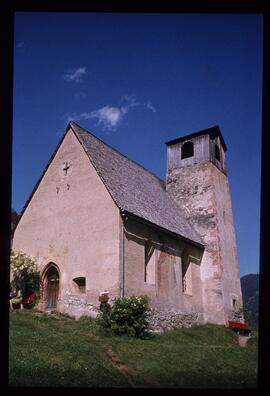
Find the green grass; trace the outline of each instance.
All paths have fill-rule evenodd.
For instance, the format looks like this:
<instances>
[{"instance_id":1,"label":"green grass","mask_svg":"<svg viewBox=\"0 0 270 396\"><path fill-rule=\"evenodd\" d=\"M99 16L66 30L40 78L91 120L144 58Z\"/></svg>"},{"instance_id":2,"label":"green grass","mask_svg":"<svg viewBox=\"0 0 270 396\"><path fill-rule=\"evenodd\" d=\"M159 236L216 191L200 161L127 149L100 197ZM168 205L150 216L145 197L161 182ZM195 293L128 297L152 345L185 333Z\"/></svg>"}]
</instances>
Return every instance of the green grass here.
<instances>
[{"instance_id":1,"label":"green grass","mask_svg":"<svg viewBox=\"0 0 270 396\"><path fill-rule=\"evenodd\" d=\"M125 379L112 365L109 358L87 330L80 329L78 322L65 319L59 320L55 318L50 318L45 315L39 316L33 315L30 311L26 311L11 314L10 339L10 375L9 382L11 386L51 386L104 387L127 386L128 382Z\"/></svg>"},{"instance_id":2,"label":"green grass","mask_svg":"<svg viewBox=\"0 0 270 396\"><path fill-rule=\"evenodd\" d=\"M107 335L101 330L93 319L83 318L78 321L59 316L61 320L45 315L25 310L11 315L10 334L10 385L14 386L119 387L130 387L130 384L122 372L118 370L106 352L109 346L130 372L136 387L165 388L256 388L257 350L257 337L251 338L247 348L239 348L237 336L230 330L222 326L209 325L171 331L160 335L154 335L145 340Z\"/></svg>"},{"instance_id":3,"label":"green grass","mask_svg":"<svg viewBox=\"0 0 270 396\"><path fill-rule=\"evenodd\" d=\"M207 325L188 329L181 329L172 331L148 341L134 340L124 343L119 340L115 340L115 349L122 357L125 362L143 376L151 378L152 387L177 388L256 388L256 373L257 351L256 343L246 348L240 348L235 334L230 330L223 327Z\"/></svg>"}]
</instances>

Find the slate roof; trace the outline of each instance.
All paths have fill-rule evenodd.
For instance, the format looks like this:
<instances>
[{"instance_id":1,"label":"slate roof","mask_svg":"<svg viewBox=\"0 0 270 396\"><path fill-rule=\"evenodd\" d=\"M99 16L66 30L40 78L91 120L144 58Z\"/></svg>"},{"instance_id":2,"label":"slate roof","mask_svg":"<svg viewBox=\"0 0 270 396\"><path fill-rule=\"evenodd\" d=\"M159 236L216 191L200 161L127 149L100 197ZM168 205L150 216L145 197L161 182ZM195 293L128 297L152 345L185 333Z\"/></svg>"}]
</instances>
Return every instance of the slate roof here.
<instances>
[{"instance_id":1,"label":"slate roof","mask_svg":"<svg viewBox=\"0 0 270 396\"><path fill-rule=\"evenodd\" d=\"M196 244L204 246L200 237L186 219L184 214L165 190L163 181L135 162L129 159L75 123L70 121L69 125L72 129L82 145L90 160L111 196L115 203L122 212L126 212L166 230L178 235Z\"/></svg>"}]
</instances>

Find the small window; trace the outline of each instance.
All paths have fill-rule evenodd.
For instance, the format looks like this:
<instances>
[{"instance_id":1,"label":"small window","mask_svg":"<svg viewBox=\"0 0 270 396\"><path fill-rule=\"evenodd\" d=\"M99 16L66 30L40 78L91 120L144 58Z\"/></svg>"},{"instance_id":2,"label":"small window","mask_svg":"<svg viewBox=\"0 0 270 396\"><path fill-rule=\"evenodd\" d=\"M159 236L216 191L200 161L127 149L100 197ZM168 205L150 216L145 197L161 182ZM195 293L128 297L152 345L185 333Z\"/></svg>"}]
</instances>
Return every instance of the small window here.
<instances>
[{"instance_id":1,"label":"small window","mask_svg":"<svg viewBox=\"0 0 270 396\"><path fill-rule=\"evenodd\" d=\"M183 293L187 294L192 295L192 275L191 262L190 262L187 254L184 254L182 257L182 287Z\"/></svg>"},{"instance_id":2,"label":"small window","mask_svg":"<svg viewBox=\"0 0 270 396\"><path fill-rule=\"evenodd\" d=\"M233 298L232 300L232 304L233 308L236 308L236 298Z\"/></svg>"},{"instance_id":3,"label":"small window","mask_svg":"<svg viewBox=\"0 0 270 396\"><path fill-rule=\"evenodd\" d=\"M220 163L220 150L217 144L215 144L215 157Z\"/></svg>"},{"instance_id":4,"label":"small window","mask_svg":"<svg viewBox=\"0 0 270 396\"><path fill-rule=\"evenodd\" d=\"M181 159L185 159L193 156L194 154L194 146L193 142L189 141L187 142L186 142L182 145L181 154Z\"/></svg>"},{"instance_id":5,"label":"small window","mask_svg":"<svg viewBox=\"0 0 270 396\"><path fill-rule=\"evenodd\" d=\"M78 288L78 292L81 293L85 293L86 291L86 278L84 277L76 277L78 278L74 278L73 280L77 286Z\"/></svg>"}]
</instances>

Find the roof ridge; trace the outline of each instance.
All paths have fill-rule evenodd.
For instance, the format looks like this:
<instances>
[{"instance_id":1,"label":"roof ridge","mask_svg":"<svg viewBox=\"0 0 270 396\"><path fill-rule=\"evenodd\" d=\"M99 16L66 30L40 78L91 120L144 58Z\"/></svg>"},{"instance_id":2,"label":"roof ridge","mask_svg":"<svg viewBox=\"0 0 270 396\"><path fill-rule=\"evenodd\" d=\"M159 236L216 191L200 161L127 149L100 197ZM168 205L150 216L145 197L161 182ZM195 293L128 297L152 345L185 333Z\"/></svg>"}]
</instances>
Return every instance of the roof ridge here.
<instances>
[{"instance_id":1,"label":"roof ridge","mask_svg":"<svg viewBox=\"0 0 270 396\"><path fill-rule=\"evenodd\" d=\"M105 142L101 139L91 132L90 132L73 121L70 121L69 124L73 130L74 130L72 126L73 123L75 127L78 128L82 129L83 131L84 132L90 135L101 142L101 143L105 145L118 154L125 158L129 161L134 163L136 165L143 169L143 170L147 172L152 176L158 179L159 182L164 183L164 180L159 177L149 170L137 162L135 160L131 159L124 154L123 154L118 150L113 147L109 144Z\"/></svg>"}]
</instances>

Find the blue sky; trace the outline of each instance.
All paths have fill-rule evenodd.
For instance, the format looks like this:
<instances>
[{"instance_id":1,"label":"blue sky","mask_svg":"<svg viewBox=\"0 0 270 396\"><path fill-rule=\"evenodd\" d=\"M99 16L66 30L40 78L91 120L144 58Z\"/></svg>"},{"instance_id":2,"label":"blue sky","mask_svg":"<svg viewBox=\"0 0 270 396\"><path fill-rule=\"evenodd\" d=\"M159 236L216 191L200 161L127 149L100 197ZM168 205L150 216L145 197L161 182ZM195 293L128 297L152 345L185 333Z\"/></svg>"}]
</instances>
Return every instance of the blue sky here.
<instances>
[{"instance_id":1,"label":"blue sky","mask_svg":"<svg viewBox=\"0 0 270 396\"><path fill-rule=\"evenodd\" d=\"M260 154L261 143L262 47L262 15L159 14L64 13L17 13L15 18L14 63L13 173L12 206L20 212L62 135L69 120L72 119L121 152L164 179L166 170L166 141L218 124L227 145L227 165L231 191L236 232L240 274L256 273L259 269Z\"/></svg>"}]
</instances>

